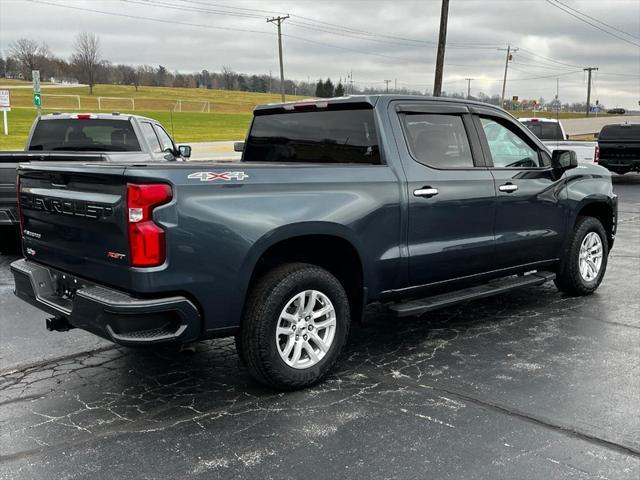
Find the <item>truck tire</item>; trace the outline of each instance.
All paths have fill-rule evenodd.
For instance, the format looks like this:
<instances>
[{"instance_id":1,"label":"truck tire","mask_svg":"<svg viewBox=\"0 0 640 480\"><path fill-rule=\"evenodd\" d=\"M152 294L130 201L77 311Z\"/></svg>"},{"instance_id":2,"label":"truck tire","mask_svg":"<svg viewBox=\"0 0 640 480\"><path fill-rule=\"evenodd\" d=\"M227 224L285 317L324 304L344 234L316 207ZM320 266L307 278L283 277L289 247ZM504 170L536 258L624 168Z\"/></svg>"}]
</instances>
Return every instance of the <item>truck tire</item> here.
<instances>
[{"instance_id":1,"label":"truck tire","mask_svg":"<svg viewBox=\"0 0 640 480\"><path fill-rule=\"evenodd\" d=\"M300 263L292 263L275 268L259 279L250 291L239 336L239 355L244 361L251 375L260 382L270 387L283 390L293 390L307 387L321 380L335 363L347 340L350 324L350 309L347 295L341 283L328 271L315 265Z\"/></svg>"},{"instance_id":2,"label":"truck tire","mask_svg":"<svg viewBox=\"0 0 640 480\"><path fill-rule=\"evenodd\" d=\"M578 218L570 241L570 245L566 255L562 260L554 281L557 288L563 292L573 296L582 296L592 294L599 286L606 270L609 251L606 232L601 222L593 217L586 216Z\"/></svg>"}]
</instances>

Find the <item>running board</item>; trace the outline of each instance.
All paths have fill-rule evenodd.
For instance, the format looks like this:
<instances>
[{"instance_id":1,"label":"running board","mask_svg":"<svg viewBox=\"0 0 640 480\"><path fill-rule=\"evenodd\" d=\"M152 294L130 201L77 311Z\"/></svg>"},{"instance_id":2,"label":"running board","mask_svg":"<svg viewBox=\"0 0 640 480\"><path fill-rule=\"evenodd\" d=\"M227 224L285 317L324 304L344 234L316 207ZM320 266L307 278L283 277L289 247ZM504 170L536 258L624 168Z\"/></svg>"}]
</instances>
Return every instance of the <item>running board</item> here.
<instances>
[{"instance_id":1,"label":"running board","mask_svg":"<svg viewBox=\"0 0 640 480\"><path fill-rule=\"evenodd\" d=\"M421 299L412 300L405 302L393 304L389 307L390 312L397 317L417 316L426 312L466 302L499 294L527 286L536 286L541 285L555 278L555 273L548 271L541 271L521 276L515 276L491 281L485 284Z\"/></svg>"}]
</instances>

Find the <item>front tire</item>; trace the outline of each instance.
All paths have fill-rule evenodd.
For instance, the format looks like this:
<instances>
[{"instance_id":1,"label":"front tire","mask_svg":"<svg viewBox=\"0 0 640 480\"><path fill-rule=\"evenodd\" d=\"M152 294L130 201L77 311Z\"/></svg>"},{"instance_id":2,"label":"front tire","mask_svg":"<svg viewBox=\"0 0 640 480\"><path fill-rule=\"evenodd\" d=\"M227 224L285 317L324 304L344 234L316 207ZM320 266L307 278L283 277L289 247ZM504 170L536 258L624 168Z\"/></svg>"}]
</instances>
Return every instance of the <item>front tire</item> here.
<instances>
[{"instance_id":1,"label":"front tire","mask_svg":"<svg viewBox=\"0 0 640 480\"><path fill-rule=\"evenodd\" d=\"M573 296L582 296L591 294L598 288L605 274L609 252L606 232L601 222L593 217L580 217L576 223L567 255L562 260L555 281L556 286L563 292Z\"/></svg>"},{"instance_id":2,"label":"front tire","mask_svg":"<svg viewBox=\"0 0 640 480\"><path fill-rule=\"evenodd\" d=\"M251 375L262 383L276 389L291 390L302 388L315 384L323 378L335 363L347 340L350 324L350 310L347 294L338 279L326 270L317 266L303 263L292 263L275 268L259 279L250 292L238 340L238 350Z\"/></svg>"}]
</instances>

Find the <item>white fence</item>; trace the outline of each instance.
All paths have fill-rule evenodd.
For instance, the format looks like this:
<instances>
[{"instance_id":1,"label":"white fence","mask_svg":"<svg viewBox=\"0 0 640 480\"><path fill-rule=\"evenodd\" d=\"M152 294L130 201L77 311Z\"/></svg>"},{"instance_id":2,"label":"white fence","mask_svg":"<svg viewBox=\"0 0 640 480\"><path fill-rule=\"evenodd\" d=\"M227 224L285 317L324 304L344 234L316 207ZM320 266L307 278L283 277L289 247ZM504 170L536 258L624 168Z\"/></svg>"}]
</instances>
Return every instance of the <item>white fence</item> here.
<instances>
[{"instance_id":1,"label":"white fence","mask_svg":"<svg viewBox=\"0 0 640 480\"><path fill-rule=\"evenodd\" d=\"M79 110L83 109L89 111L95 110L97 105L97 111L136 111L136 108L143 111L161 111L186 112L211 113L211 102L207 100L183 99L173 100L173 99L118 97L82 97L79 95L57 94L48 94L42 94L42 108L49 110L65 109L74 110Z\"/></svg>"}]
</instances>

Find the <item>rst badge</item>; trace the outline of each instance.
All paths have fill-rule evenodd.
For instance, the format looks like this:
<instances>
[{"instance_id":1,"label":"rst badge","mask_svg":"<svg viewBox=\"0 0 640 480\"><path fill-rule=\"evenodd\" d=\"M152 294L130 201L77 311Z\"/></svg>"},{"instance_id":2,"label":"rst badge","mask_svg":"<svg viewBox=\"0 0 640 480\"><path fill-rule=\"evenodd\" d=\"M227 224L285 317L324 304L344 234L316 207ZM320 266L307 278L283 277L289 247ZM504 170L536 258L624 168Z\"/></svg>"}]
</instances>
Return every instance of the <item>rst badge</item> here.
<instances>
[{"instance_id":1,"label":"rst badge","mask_svg":"<svg viewBox=\"0 0 640 480\"><path fill-rule=\"evenodd\" d=\"M233 171L229 172L196 172L188 175L188 179L197 179L203 182L216 181L216 180L229 181L234 180L241 181L249 177L249 176L242 171Z\"/></svg>"}]
</instances>

